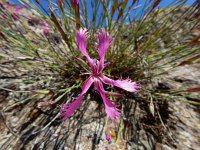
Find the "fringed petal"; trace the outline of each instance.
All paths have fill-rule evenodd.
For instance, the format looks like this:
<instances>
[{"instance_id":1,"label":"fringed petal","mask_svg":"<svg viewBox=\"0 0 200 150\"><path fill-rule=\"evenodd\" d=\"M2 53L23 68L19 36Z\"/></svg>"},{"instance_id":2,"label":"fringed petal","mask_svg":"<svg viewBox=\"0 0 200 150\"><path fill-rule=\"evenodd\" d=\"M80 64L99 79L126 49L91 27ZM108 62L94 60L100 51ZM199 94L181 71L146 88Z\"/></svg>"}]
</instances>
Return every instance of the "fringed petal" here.
<instances>
[{"instance_id":1,"label":"fringed petal","mask_svg":"<svg viewBox=\"0 0 200 150\"><path fill-rule=\"evenodd\" d=\"M116 80L116 81L109 78L103 75L102 75L100 79L106 84L107 84L111 85L116 86L130 92L138 92L141 87L140 84L136 83L137 82L133 82L129 79L123 80Z\"/></svg>"},{"instance_id":2,"label":"fringed petal","mask_svg":"<svg viewBox=\"0 0 200 150\"><path fill-rule=\"evenodd\" d=\"M97 37L99 41L98 48L98 52L100 59L105 57L105 54L107 50L110 45L112 40L108 33L103 29L97 34Z\"/></svg>"},{"instance_id":3,"label":"fringed petal","mask_svg":"<svg viewBox=\"0 0 200 150\"><path fill-rule=\"evenodd\" d=\"M95 86L102 98L105 106L105 110L108 117L110 119L113 121L119 118L121 114L119 109L106 97L106 94L104 90L103 85L101 82L102 81L97 80L96 82L95 80Z\"/></svg>"},{"instance_id":4,"label":"fringed petal","mask_svg":"<svg viewBox=\"0 0 200 150\"><path fill-rule=\"evenodd\" d=\"M74 112L78 109L82 102L84 96L82 95L81 95L75 99L72 103L67 104L63 104L61 107L61 116L63 120L65 120L74 114Z\"/></svg>"},{"instance_id":5,"label":"fringed petal","mask_svg":"<svg viewBox=\"0 0 200 150\"><path fill-rule=\"evenodd\" d=\"M98 52L100 59L99 67L99 71L102 71L104 67L104 60L106 52L110 45L112 41L112 39L107 32L103 29L97 34L98 42L99 40L98 48Z\"/></svg>"},{"instance_id":6,"label":"fringed petal","mask_svg":"<svg viewBox=\"0 0 200 150\"><path fill-rule=\"evenodd\" d=\"M74 112L78 109L82 102L84 95L88 90L94 81L92 77L90 76L85 82L83 86L81 94L71 103L67 104L63 104L61 107L61 116L63 119L64 120L65 120L74 114Z\"/></svg>"},{"instance_id":7,"label":"fringed petal","mask_svg":"<svg viewBox=\"0 0 200 150\"><path fill-rule=\"evenodd\" d=\"M93 65L92 60L89 56L86 49L88 36L89 36L89 33L88 33L86 28L82 29L84 28L81 28L77 31L76 36L76 41L80 51L87 59L90 65Z\"/></svg>"},{"instance_id":8,"label":"fringed petal","mask_svg":"<svg viewBox=\"0 0 200 150\"><path fill-rule=\"evenodd\" d=\"M141 87L140 84L139 84L135 82L130 81L132 80L127 79L125 80L118 80L114 81L114 86L116 86L130 92L138 92Z\"/></svg>"},{"instance_id":9,"label":"fringed petal","mask_svg":"<svg viewBox=\"0 0 200 150\"><path fill-rule=\"evenodd\" d=\"M108 117L110 119L113 121L119 118L121 114L119 109L113 104L112 103L108 98L107 100L107 96L106 98L105 93L101 92L100 93L100 94L103 100L105 106L105 110Z\"/></svg>"},{"instance_id":10,"label":"fringed petal","mask_svg":"<svg viewBox=\"0 0 200 150\"><path fill-rule=\"evenodd\" d=\"M89 35L88 34L87 29L80 28L77 32L76 35L76 41L79 48L79 49L84 56L88 55L87 50L86 52L87 40Z\"/></svg>"}]
</instances>

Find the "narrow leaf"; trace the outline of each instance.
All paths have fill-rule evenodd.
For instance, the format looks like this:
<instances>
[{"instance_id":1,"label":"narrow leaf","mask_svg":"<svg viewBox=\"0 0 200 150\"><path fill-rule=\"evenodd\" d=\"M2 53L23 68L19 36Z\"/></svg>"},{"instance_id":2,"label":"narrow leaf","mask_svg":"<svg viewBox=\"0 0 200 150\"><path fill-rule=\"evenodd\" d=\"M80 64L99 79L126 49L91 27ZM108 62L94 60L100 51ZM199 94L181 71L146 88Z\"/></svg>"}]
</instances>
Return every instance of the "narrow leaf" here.
<instances>
[{"instance_id":1,"label":"narrow leaf","mask_svg":"<svg viewBox=\"0 0 200 150\"><path fill-rule=\"evenodd\" d=\"M200 54L198 55L193 57L181 62L181 63L177 65L179 66L183 66L187 64L192 64L193 61L194 63L194 61L199 59L200 58Z\"/></svg>"},{"instance_id":2,"label":"narrow leaf","mask_svg":"<svg viewBox=\"0 0 200 150\"><path fill-rule=\"evenodd\" d=\"M194 86L196 87L191 87L185 90L188 92L200 92L200 86Z\"/></svg>"}]
</instances>

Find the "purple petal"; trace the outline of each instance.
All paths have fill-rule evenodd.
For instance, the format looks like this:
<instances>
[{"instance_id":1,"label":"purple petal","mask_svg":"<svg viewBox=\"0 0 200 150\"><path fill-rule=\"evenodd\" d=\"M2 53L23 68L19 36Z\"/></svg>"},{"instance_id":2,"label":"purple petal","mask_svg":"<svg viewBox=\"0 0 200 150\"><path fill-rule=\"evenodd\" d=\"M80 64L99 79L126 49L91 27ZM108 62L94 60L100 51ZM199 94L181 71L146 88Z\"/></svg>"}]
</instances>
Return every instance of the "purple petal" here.
<instances>
[{"instance_id":1,"label":"purple petal","mask_svg":"<svg viewBox=\"0 0 200 150\"><path fill-rule=\"evenodd\" d=\"M67 104L63 104L61 107L61 116L63 119L64 120L65 120L74 114L74 113L79 107L82 101L84 96L82 95L81 95L75 99L72 103Z\"/></svg>"},{"instance_id":2,"label":"purple petal","mask_svg":"<svg viewBox=\"0 0 200 150\"><path fill-rule=\"evenodd\" d=\"M130 92L138 92L139 88L140 90L140 85L135 82L130 81L132 80L127 79L125 80L117 80L114 82L114 86L116 86Z\"/></svg>"},{"instance_id":3,"label":"purple petal","mask_svg":"<svg viewBox=\"0 0 200 150\"><path fill-rule=\"evenodd\" d=\"M99 69L100 71L103 70L104 66L104 60L106 52L111 43L112 40L108 33L104 30L102 30L97 36L97 37L99 41L98 48L98 52L100 59Z\"/></svg>"},{"instance_id":4,"label":"purple petal","mask_svg":"<svg viewBox=\"0 0 200 150\"><path fill-rule=\"evenodd\" d=\"M77 32L76 35L76 41L79 48L81 52L84 56L88 56L88 54L86 50L88 35L89 37L87 30L87 29L80 28Z\"/></svg>"},{"instance_id":5,"label":"purple petal","mask_svg":"<svg viewBox=\"0 0 200 150\"><path fill-rule=\"evenodd\" d=\"M123 89L130 92L139 92L137 91L141 88L140 84L136 83L137 82L132 82L132 81L128 79L124 80L116 80L116 81L111 79L107 77L102 75L101 78L102 81L106 84L113 85Z\"/></svg>"},{"instance_id":6,"label":"purple petal","mask_svg":"<svg viewBox=\"0 0 200 150\"><path fill-rule=\"evenodd\" d=\"M61 107L61 116L63 119L64 120L65 120L74 114L74 112L78 109L82 102L84 95L88 90L94 81L92 77L90 76L85 82L83 85L82 91L80 95L71 103L67 104L63 104Z\"/></svg>"},{"instance_id":7,"label":"purple petal","mask_svg":"<svg viewBox=\"0 0 200 150\"><path fill-rule=\"evenodd\" d=\"M23 7L21 6L16 6L16 12L21 12L19 11L23 10Z\"/></svg>"},{"instance_id":8,"label":"purple petal","mask_svg":"<svg viewBox=\"0 0 200 150\"><path fill-rule=\"evenodd\" d=\"M104 64L104 68L111 64L111 62L107 62L105 63Z\"/></svg>"},{"instance_id":9,"label":"purple petal","mask_svg":"<svg viewBox=\"0 0 200 150\"><path fill-rule=\"evenodd\" d=\"M101 79L103 83L111 85L115 85L114 84L115 81L103 75L101 75L100 79Z\"/></svg>"},{"instance_id":10,"label":"purple petal","mask_svg":"<svg viewBox=\"0 0 200 150\"><path fill-rule=\"evenodd\" d=\"M44 21L42 25L44 26L42 27L48 27L49 29L49 25L48 22Z\"/></svg>"},{"instance_id":11,"label":"purple petal","mask_svg":"<svg viewBox=\"0 0 200 150\"><path fill-rule=\"evenodd\" d=\"M89 35L87 31L87 29L80 28L77 32L76 35L76 41L80 51L87 59L89 63L91 66L93 65L92 60L89 56L86 49L87 44L87 40Z\"/></svg>"},{"instance_id":12,"label":"purple petal","mask_svg":"<svg viewBox=\"0 0 200 150\"><path fill-rule=\"evenodd\" d=\"M41 27L42 33L40 33L44 36L46 36L49 32L50 30L49 25L45 20L42 25L42 29Z\"/></svg>"},{"instance_id":13,"label":"purple petal","mask_svg":"<svg viewBox=\"0 0 200 150\"><path fill-rule=\"evenodd\" d=\"M118 110L117 107L113 104L112 103L109 99L106 99L108 98L104 95L106 94L102 92L100 92L100 94L103 100L105 106L105 110L107 115L109 119L113 120L113 121L119 118L121 113L120 112L119 108Z\"/></svg>"},{"instance_id":14,"label":"purple petal","mask_svg":"<svg viewBox=\"0 0 200 150\"><path fill-rule=\"evenodd\" d=\"M97 37L99 41L98 48L98 52L100 59L105 57L105 54L107 50L110 45L112 40L108 33L104 30L102 30L97 36Z\"/></svg>"},{"instance_id":15,"label":"purple petal","mask_svg":"<svg viewBox=\"0 0 200 150\"><path fill-rule=\"evenodd\" d=\"M111 137L110 134L106 134L106 139L109 143L111 141Z\"/></svg>"},{"instance_id":16,"label":"purple petal","mask_svg":"<svg viewBox=\"0 0 200 150\"><path fill-rule=\"evenodd\" d=\"M83 85L81 94L85 94L88 90L94 81L93 77L91 75L84 83Z\"/></svg>"},{"instance_id":17,"label":"purple petal","mask_svg":"<svg viewBox=\"0 0 200 150\"><path fill-rule=\"evenodd\" d=\"M74 5L77 6L78 6L79 3L78 0L73 0Z\"/></svg>"},{"instance_id":18,"label":"purple petal","mask_svg":"<svg viewBox=\"0 0 200 150\"><path fill-rule=\"evenodd\" d=\"M100 82L102 81L97 81L99 80L95 81L95 86L98 91L100 94L103 100L105 106L105 110L108 117L110 119L113 121L119 118L121 113L120 112L119 108L118 110L117 108L106 96L103 86L104 85Z\"/></svg>"}]
</instances>

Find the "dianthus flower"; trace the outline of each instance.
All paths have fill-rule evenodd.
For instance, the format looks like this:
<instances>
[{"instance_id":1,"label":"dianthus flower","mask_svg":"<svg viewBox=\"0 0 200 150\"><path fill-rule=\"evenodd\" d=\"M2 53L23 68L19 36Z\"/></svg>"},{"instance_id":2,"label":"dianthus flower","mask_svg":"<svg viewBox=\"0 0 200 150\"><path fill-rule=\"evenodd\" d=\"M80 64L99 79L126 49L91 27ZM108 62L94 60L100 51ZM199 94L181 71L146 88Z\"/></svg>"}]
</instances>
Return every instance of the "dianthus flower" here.
<instances>
[{"instance_id":1,"label":"dianthus flower","mask_svg":"<svg viewBox=\"0 0 200 150\"><path fill-rule=\"evenodd\" d=\"M105 110L107 115L109 119L114 120L120 117L120 111L117 107L112 101L108 99L107 94L108 96L108 92L104 90L103 84L106 84L115 86L130 92L136 92L140 89L140 85L128 79L124 80L113 80L109 78L102 74L103 69L108 65L104 62L106 52L110 45L112 41L111 37L109 35L105 30L101 30L97 35L98 43L97 50L100 60L92 59L88 54L86 48L88 36L88 33L86 29L81 28L77 31L76 36L76 40L78 47L80 51L86 58L90 66L91 70L90 75L86 80L83 85L81 94L71 103L69 104L65 104L61 106L61 117L65 120L74 114L75 110L77 110L83 101L84 95L89 89L94 82L94 88L100 95L102 99L105 106Z\"/></svg>"},{"instance_id":2,"label":"dianthus flower","mask_svg":"<svg viewBox=\"0 0 200 150\"><path fill-rule=\"evenodd\" d=\"M45 36L49 33L50 27L49 29L49 25L45 20L42 24L41 30L41 34L44 36Z\"/></svg>"},{"instance_id":3,"label":"dianthus flower","mask_svg":"<svg viewBox=\"0 0 200 150\"><path fill-rule=\"evenodd\" d=\"M80 5L79 4L78 0L73 0L74 5L76 6Z\"/></svg>"},{"instance_id":4,"label":"dianthus flower","mask_svg":"<svg viewBox=\"0 0 200 150\"><path fill-rule=\"evenodd\" d=\"M10 4L5 4L7 5L3 5L5 9L9 10L11 13L12 18L16 21L20 19L20 11L22 11L24 7L22 6L17 6Z\"/></svg>"}]
</instances>

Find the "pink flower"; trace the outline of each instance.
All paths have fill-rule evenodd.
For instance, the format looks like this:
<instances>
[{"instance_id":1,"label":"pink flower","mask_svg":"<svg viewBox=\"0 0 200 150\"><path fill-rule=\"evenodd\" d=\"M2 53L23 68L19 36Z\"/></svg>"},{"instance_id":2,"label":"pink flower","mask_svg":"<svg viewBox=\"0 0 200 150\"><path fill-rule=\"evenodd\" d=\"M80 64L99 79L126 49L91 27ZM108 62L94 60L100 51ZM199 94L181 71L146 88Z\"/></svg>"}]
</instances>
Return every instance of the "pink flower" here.
<instances>
[{"instance_id":1,"label":"pink flower","mask_svg":"<svg viewBox=\"0 0 200 150\"><path fill-rule=\"evenodd\" d=\"M15 11L18 12L22 11L24 7L20 6L16 6Z\"/></svg>"},{"instance_id":2,"label":"pink flower","mask_svg":"<svg viewBox=\"0 0 200 150\"><path fill-rule=\"evenodd\" d=\"M24 7L22 6L16 6L11 4L8 4L4 5L4 8L10 11L11 13L12 18L16 21L20 19L20 14L19 16L20 11L22 11Z\"/></svg>"},{"instance_id":3,"label":"pink flower","mask_svg":"<svg viewBox=\"0 0 200 150\"><path fill-rule=\"evenodd\" d=\"M64 1L65 0L57 0L58 5L61 5Z\"/></svg>"},{"instance_id":4,"label":"pink flower","mask_svg":"<svg viewBox=\"0 0 200 150\"><path fill-rule=\"evenodd\" d=\"M73 0L74 5L77 6L78 6L78 0Z\"/></svg>"},{"instance_id":5,"label":"pink flower","mask_svg":"<svg viewBox=\"0 0 200 150\"><path fill-rule=\"evenodd\" d=\"M42 29L41 27L42 33L40 33L44 36L45 36L49 33L50 27L49 29L49 25L45 20L42 25Z\"/></svg>"},{"instance_id":6,"label":"pink flower","mask_svg":"<svg viewBox=\"0 0 200 150\"><path fill-rule=\"evenodd\" d=\"M110 134L106 134L106 139L109 143L111 139L111 138Z\"/></svg>"},{"instance_id":7,"label":"pink flower","mask_svg":"<svg viewBox=\"0 0 200 150\"><path fill-rule=\"evenodd\" d=\"M80 51L86 58L90 66L91 70L90 76L88 78L84 83L83 85L81 94L71 103L69 104L65 104L61 106L61 115L63 118L63 120L65 120L69 117L73 115L76 110L81 104L83 100L84 95L89 89L94 82L94 87L100 95L102 98L105 108L106 113L109 119L114 120L120 117L120 111L117 107L112 101L108 99L107 94L108 96L109 92L105 91L103 85L103 83L110 85L116 86L127 91L132 92L137 92L141 86L135 82L133 82L129 79L123 80L113 80L107 77L102 74L103 69L108 65L104 63L105 56L106 52L110 45L112 41L111 37L109 35L105 30L100 30L102 31L97 34L98 44L97 51L99 55L100 59L99 61L95 59L90 58L90 57L87 52L86 47L87 45L88 33L86 29L80 28L78 32L77 30L76 36L76 40L78 47Z\"/></svg>"}]
</instances>

